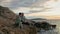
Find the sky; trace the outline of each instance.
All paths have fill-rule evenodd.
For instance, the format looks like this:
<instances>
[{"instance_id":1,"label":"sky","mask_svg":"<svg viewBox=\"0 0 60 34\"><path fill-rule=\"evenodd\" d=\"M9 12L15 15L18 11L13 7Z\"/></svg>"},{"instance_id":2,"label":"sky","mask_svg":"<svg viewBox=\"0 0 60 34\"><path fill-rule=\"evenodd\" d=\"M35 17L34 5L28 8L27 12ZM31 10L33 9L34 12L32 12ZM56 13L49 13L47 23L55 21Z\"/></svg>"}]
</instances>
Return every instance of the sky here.
<instances>
[{"instance_id":1,"label":"sky","mask_svg":"<svg viewBox=\"0 0 60 34\"><path fill-rule=\"evenodd\" d=\"M21 12L25 13L26 18L40 18L53 19L60 19L60 0L0 0L0 5L5 7L9 7L14 13L19 14L17 13Z\"/></svg>"}]
</instances>

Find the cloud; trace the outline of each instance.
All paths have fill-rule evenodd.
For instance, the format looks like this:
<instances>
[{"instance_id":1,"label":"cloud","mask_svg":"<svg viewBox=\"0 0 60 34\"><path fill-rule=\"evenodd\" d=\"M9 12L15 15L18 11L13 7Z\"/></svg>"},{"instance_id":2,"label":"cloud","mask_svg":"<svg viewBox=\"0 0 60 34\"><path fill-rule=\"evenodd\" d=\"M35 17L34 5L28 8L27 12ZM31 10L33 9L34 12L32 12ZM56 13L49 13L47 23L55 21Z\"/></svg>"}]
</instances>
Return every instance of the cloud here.
<instances>
[{"instance_id":1,"label":"cloud","mask_svg":"<svg viewBox=\"0 0 60 34\"><path fill-rule=\"evenodd\" d=\"M41 5L41 3L48 1L48 0L0 0L0 5L5 6L5 7L9 7L9 8L16 13L18 13L18 12L24 12L24 13L34 13L37 12L37 11L40 12L40 10L39 9L35 11L35 10L31 10L31 12L30 12L30 9L32 7L34 8L34 7L38 7L39 6L39 8L42 8L43 6L39 6L39 5ZM25 7L25 8L21 8L21 7ZM39 5L36 4L39 4ZM30 7L30 8L27 7ZM20 11L23 10L23 11ZM38 10L39 10L39 11Z\"/></svg>"},{"instance_id":2,"label":"cloud","mask_svg":"<svg viewBox=\"0 0 60 34\"><path fill-rule=\"evenodd\" d=\"M0 5L3 6L9 7L12 0L0 0Z\"/></svg>"},{"instance_id":3,"label":"cloud","mask_svg":"<svg viewBox=\"0 0 60 34\"><path fill-rule=\"evenodd\" d=\"M0 5L9 7L10 8L14 8L23 7L27 7L36 2L36 0L0 0Z\"/></svg>"},{"instance_id":4,"label":"cloud","mask_svg":"<svg viewBox=\"0 0 60 34\"><path fill-rule=\"evenodd\" d=\"M43 2L41 3L48 1L46 0L0 0L0 5L8 7L12 9L16 9L20 7L32 7L32 4L34 7L34 4L38 2L40 3Z\"/></svg>"},{"instance_id":5,"label":"cloud","mask_svg":"<svg viewBox=\"0 0 60 34\"><path fill-rule=\"evenodd\" d=\"M56 3L54 0L50 0L52 1L49 1L45 3L44 2L44 7L46 7L48 8L42 11L44 12L40 12L29 14L28 15L28 16L39 17L40 18L41 17L49 19L60 19L60 0L58 0ZM27 17L27 14L26 15Z\"/></svg>"},{"instance_id":6,"label":"cloud","mask_svg":"<svg viewBox=\"0 0 60 34\"><path fill-rule=\"evenodd\" d=\"M42 11L46 11L50 11L49 8L44 7L47 5L43 5L48 1L50 0L0 0L0 5L8 7L13 11L16 13L22 12L30 14L33 18L33 16L35 12L35 17L37 13L39 18L41 13L43 15L45 14L43 13L47 14L49 13L52 14L50 12L45 13L45 12L42 13ZM30 17L29 15L27 16ZM32 8L33 8L33 9L32 10ZM43 8L43 9L42 10L42 8ZM30 11L31 11L31 12L30 13Z\"/></svg>"}]
</instances>

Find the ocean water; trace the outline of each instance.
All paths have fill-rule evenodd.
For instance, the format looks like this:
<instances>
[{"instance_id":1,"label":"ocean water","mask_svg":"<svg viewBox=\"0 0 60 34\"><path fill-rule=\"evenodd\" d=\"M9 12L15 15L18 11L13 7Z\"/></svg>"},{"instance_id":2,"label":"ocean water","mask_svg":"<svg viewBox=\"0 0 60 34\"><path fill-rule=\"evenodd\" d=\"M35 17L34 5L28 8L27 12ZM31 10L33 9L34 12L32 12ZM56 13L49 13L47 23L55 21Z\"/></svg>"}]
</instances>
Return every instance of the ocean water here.
<instances>
[{"instance_id":1,"label":"ocean water","mask_svg":"<svg viewBox=\"0 0 60 34\"><path fill-rule=\"evenodd\" d=\"M54 30L49 30L47 31L41 31L36 34L59 34L58 31Z\"/></svg>"},{"instance_id":2,"label":"ocean water","mask_svg":"<svg viewBox=\"0 0 60 34\"><path fill-rule=\"evenodd\" d=\"M55 31L59 33L57 34L60 34L60 19L56 19L58 20L47 20L48 23L52 24L56 24L57 26Z\"/></svg>"},{"instance_id":3,"label":"ocean water","mask_svg":"<svg viewBox=\"0 0 60 34\"><path fill-rule=\"evenodd\" d=\"M55 20L56 19L53 19L49 20L43 20L46 21L51 24L54 25L52 24L57 25L56 29L55 30L45 31L38 32L37 34L60 34L60 20L59 19ZM36 21L40 21L42 20L38 20Z\"/></svg>"}]
</instances>

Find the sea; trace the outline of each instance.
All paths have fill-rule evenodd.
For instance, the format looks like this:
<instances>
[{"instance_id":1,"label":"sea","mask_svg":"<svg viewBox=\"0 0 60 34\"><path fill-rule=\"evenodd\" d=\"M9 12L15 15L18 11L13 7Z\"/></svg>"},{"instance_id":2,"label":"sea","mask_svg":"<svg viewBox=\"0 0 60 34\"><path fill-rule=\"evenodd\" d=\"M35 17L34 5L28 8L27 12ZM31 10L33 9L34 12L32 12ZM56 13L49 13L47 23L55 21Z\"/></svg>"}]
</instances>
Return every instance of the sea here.
<instances>
[{"instance_id":1,"label":"sea","mask_svg":"<svg viewBox=\"0 0 60 34\"><path fill-rule=\"evenodd\" d=\"M56 29L47 31L43 31L43 30L37 33L38 34L60 34L60 19L49 19L45 20L33 20L37 22L46 21L51 24L53 25L57 25Z\"/></svg>"}]
</instances>

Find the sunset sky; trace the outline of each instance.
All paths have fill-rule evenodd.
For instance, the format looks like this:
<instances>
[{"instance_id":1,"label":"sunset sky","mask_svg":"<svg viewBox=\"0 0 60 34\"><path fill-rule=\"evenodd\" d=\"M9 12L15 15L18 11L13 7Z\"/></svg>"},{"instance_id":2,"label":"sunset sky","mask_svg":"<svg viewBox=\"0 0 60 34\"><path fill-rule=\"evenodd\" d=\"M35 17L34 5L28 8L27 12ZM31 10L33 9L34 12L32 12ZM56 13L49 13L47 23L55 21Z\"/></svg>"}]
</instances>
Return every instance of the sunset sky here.
<instances>
[{"instance_id":1,"label":"sunset sky","mask_svg":"<svg viewBox=\"0 0 60 34\"><path fill-rule=\"evenodd\" d=\"M0 5L2 6L9 7L14 13L19 14L17 13L22 12L26 14L24 15L28 18L40 18L53 19L60 19L60 0L0 0Z\"/></svg>"}]
</instances>

